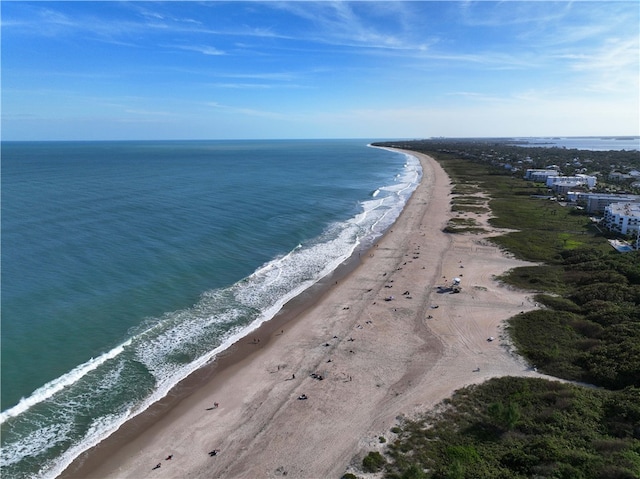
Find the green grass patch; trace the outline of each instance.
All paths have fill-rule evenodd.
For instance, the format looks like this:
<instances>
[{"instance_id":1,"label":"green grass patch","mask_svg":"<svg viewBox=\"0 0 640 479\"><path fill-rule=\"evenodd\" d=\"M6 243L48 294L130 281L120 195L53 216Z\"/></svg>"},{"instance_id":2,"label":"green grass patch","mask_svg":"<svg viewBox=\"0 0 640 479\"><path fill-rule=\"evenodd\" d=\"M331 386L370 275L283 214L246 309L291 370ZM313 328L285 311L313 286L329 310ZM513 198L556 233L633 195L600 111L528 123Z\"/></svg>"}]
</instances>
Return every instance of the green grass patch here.
<instances>
[{"instance_id":1,"label":"green grass patch","mask_svg":"<svg viewBox=\"0 0 640 479\"><path fill-rule=\"evenodd\" d=\"M482 197L474 196L457 196L452 199L452 204L461 204L476 205L483 204L487 203L487 199Z\"/></svg>"},{"instance_id":2,"label":"green grass patch","mask_svg":"<svg viewBox=\"0 0 640 479\"><path fill-rule=\"evenodd\" d=\"M397 440L389 445L385 453L391 459L386 466L386 478L398 479L408 477L433 478L448 478L452 477L490 479L545 477L564 478L632 478L640 475L640 443L633 430L640 425L640 390L633 389L617 392L590 389L539 379L511 378L494 378L482 384L458 390L440 411L427 414L414 421L404 421Z\"/></svg>"},{"instance_id":3,"label":"green grass patch","mask_svg":"<svg viewBox=\"0 0 640 479\"><path fill-rule=\"evenodd\" d=\"M447 222L450 224L454 226L459 226L470 227L477 226L478 222L474 219L473 218L455 217L456 218L452 218Z\"/></svg>"},{"instance_id":4,"label":"green grass patch","mask_svg":"<svg viewBox=\"0 0 640 479\"><path fill-rule=\"evenodd\" d=\"M451 234L461 234L465 233L478 234L486 233L485 229L477 227L455 227L448 225L443 230L443 232Z\"/></svg>"},{"instance_id":5,"label":"green grass patch","mask_svg":"<svg viewBox=\"0 0 640 479\"><path fill-rule=\"evenodd\" d=\"M563 207L556 202L533 197L533 195L547 193L545 188L540 188L531 183L485 164L467 159L457 158L450 154L430 152L443 166L454 183L453 191L463 196L453 199L452 212L485 213L490 211L478 204L485 199L469 196L480 191L490 197L489 206L492 216L489 223L494 227L514 230L518 231L492 239L496 244L508 250L519 258L537 262L559 262L561 252L587 246L604 249L608 247L606 241L593 226L587 215L576 215L571 208Z\"/></svg>"},{"instance_id":6,"label":"green grass patch","mask_svg":"<svg viewBox=\"0 0 640 479\"><path fill-rule=\"evenodd\" d=\"M451 206L451 212L472 213L481 214L488 213L490 210L486 207L478 206L463 204L455 204Z\"/></svg>"},{"instance_id":7,"label":"green grass patch","mask_svg":"<svg viewBox=\"0 0 640 479\"><path fill-rule=\"evenodd\" d=\"M555 265L543 265L539 266L528 266L515 268L498 277L499 280L517 287L524 290L543 291L558 293L562 293L567 291L566 285L564 281L564 270L561 266Z\"/></svg>"},{"instance_id":8,"label":"green grass patch","mask_svg":"<svg viewBox=\"0 0 640 479\"><path fill-rule=\"evenodd\" d=\"M549 374L573 380L582 380L582 372L576 362L581 352L577 344L585 338L570 325L572 321L579 320L579 316L569 312L546 310L536 310L525 313L521 313L509 320L509 332L520 353L526 357L541 370Z\"/></svg>"},{"instance_id":9,"label":"green grass patch","mask_svg":"<svg viewBox=\"0 0 640 479\"><path fill-rule=\"evenodd\" d=\"M452 195L470 195L480 193L481 191L478 185L476 184L458 182L453 186L452 191Z\"/></svg>"},{"instance_id":10,"label":"green grass patch","mask_svg":"<svg viewBox=\"0 0 640 479\"><path fill-rule=\"evenodd\" d=\"M567 298L560 296L556 296L545 294L538 294L534 296L536 302L540 303L551 309L558 311L563 311L572 313L577 314L583 313L583 309L578 305L574 302Z\"/></svg>"},{"instance_id":11,"label":"green grass patch","mask_svg":"<svg viewBox=\"0 0 640 479\"><path fill-rule=\"evenodd\" d=\"M447 224L447 226L442 230L446 233L470 233L477 234L482 233L487 231L484 228L480 227L478 223L475 219L471 218L456 217L450 219Z\"/></svg>"}]
</instances>

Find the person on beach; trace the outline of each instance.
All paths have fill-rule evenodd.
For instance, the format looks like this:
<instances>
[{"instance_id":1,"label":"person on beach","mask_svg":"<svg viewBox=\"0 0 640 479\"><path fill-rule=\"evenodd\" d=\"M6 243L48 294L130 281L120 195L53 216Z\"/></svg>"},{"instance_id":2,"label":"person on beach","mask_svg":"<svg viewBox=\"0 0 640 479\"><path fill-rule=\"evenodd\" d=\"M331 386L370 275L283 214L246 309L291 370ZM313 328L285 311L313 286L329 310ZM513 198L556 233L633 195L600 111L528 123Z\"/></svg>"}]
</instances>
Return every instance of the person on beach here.
<instances>
[{"instance_id":1,"label":"person on beach","mask_svg":"<svg viewBox=\"0 0 640 479\"><path fill-rule=\"evenodd\" d=\"M159 467L161 467L161 463L159 463L153 468L151 469L154 470L161 468Z\"/></svg>"}]
</instances>

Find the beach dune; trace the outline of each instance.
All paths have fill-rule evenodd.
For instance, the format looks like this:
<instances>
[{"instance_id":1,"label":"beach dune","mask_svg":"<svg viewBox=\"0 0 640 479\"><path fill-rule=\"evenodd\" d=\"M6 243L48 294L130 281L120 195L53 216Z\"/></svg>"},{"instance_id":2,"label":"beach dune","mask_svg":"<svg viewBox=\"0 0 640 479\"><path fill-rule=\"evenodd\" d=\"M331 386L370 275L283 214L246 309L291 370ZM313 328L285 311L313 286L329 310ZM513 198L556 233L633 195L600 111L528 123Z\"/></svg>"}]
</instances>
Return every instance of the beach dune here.
<instances>
[{"instance_id":1,"label":"beach dune","mask_svg":"<svg viewBox=\"0 0 640 479\"><path fill-rule=\"evenodd\" d=\"M485 235L447 234L442 231L450 217L451 185L448 177L436 160L415 152L423 165L423 178L398 220L381 240L368 251L361 251L357 266L334 276L321 288L294 301L282 313L181 384L168 397L122 427L118 432L80 457L60 476L66 478L277 478L337 478L357 466L367 452L380 446L379 437L393 438L389 431L400 415L411 416L427 410L463 386L506 375L540 376L511 350L501 328L505 319L534 307L525 293L502 286L493 277L525 263L514 259L484 241ZM460 279L461 292L455 295L448 289L454 278Z\"/></svg>"}]
</instances>

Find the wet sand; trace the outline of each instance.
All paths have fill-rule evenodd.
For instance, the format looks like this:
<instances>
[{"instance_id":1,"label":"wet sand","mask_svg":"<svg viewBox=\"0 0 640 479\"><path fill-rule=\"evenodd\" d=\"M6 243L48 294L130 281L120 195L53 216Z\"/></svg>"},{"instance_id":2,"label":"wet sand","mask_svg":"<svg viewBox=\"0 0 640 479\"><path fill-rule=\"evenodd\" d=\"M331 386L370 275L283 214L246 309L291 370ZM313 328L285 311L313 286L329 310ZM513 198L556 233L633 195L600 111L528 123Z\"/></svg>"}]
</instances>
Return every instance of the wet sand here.
<instances>
[{"instance_id":1,"label":"wet sand","mask_svg":"<svg viewBox=\"0 0 640 479\"><path fill-rule=\"evenodd\" d=\"M378 436L388 437L400 414L410 416L429 409L461 387L501 375L540 376L513 354L502 331L503 320L533 307L525 293L502 286L493 277L525 263L511 258L484 240L490 234L446 234L442 232L450 216L451 184L439 164L427 156L415 153L423 165L423 179L393 227L368 251L362 251L351 264L286 306L283 312L176 387L167 397L76 460L60 477L67 478L278 478L336 478L356 467L367 452L380 446ZM450 285L455 276L461 280L462 291L457 295L438 288ZM468 215L477 221L486 225L487 215Z\"/></svg>"}]
</instances>

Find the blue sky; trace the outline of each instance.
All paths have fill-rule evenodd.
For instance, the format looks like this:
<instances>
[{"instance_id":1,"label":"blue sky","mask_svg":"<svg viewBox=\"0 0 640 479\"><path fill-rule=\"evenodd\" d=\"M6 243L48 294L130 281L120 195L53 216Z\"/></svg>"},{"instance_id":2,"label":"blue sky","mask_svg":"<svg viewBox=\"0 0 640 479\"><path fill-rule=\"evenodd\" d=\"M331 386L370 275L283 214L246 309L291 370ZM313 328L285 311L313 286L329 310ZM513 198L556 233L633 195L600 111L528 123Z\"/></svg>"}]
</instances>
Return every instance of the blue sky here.
<instances>
[{"instance_id":1,"label":"blue sky","mask_svg":"<svg viewBox=\"0 0 640 479\"><path fill-rule=\"evenodd\" d=\"M520 136L640 135L639 105L640 7L636 0L628 2L454 1L422 2L311 2L188 2L24 2L2 1L2 140L349 138L390 138Z\"/></svg>"}]
</instances>

